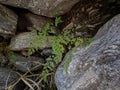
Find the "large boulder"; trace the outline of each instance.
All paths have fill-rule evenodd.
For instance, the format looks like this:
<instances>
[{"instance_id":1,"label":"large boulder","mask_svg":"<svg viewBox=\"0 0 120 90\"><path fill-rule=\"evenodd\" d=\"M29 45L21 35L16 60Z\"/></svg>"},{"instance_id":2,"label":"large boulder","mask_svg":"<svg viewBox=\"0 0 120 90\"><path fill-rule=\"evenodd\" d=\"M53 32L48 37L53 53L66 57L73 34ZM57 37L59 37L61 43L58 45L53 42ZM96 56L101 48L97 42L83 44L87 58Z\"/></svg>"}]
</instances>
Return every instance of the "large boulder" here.
<instances>
[{"instance_id":1,"label":"large boulder","mask_svg":"<svg viewBox=\"0 0 120 90\"><path fill-rule=\"evenodd\" d=\"M55 80L57 87L58 90L120 90L120 14L119 14L106 23L102 28L100 28L97 34L94 39L95 39L89 46L84 49L80 49L80 47L75 50L73 50L67 54L65 58L64 57L64 61L58 68L55 75ZM71 60L70 64L69 64L67 72L65 70L64 65L67 60Z\"/></svg>"},{"instance_id":2,"label":"large boulder","mask_svg":"<svg viewBox=\"0 0 120 90\"><path fill-rule=\"evenodd\" d=\"M11 36L15 35L17 23L17 16L14 12L2 5L0 5L0 35L4 37L5 38L11 37Z\"/></svg>"},{"instance_id":3,"label":"large boulder","mask_svg":"<svg viewBox=\"0 0 120 90\"><path fill-rule=\"evenodd\" d=\"M77 2L81 0L0 0L0 3L16 7L18 7L27 9L36 14L50 17L55 17L56 15L60 15L65 13L71 9L73 5L77 3Z\"/></svg>"}]
</instances>

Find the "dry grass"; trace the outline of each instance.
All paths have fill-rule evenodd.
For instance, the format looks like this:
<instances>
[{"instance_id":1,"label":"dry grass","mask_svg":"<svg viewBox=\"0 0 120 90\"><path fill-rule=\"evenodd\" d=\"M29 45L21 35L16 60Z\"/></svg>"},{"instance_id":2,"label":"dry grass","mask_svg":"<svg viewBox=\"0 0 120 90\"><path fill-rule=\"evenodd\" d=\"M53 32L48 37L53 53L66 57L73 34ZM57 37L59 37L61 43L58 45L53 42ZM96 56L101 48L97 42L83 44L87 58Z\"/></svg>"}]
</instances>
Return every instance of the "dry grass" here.
<instances>
[{"instance_id":1,"label":"dry grass","mask_svg":"<svg viewBox=\"0 0 120 90\"><path fill-rule=\"evenodd\" d=\"M44 67L44 64L38 63L40 64L34 67L30 70L30 69L27 70L29 71L23 74L16 71L16 72L19 76L19 77L16 81L12 82L9 84L8 85L8 80L10 76L10 74L9 74L7 79L6 82L6 90L14 90L14 89L18 83L22 82L21 81L25 84L26 88L22 87L24 88L21 90L56 90L56 88L54 84L54 73L49 73L48 77L48 81L47 82L43 82L41 78L41 71L40 71L36 73L33 72L33 69L40 66L40 68L42 64Z\"/></svg>"}]
</instances>

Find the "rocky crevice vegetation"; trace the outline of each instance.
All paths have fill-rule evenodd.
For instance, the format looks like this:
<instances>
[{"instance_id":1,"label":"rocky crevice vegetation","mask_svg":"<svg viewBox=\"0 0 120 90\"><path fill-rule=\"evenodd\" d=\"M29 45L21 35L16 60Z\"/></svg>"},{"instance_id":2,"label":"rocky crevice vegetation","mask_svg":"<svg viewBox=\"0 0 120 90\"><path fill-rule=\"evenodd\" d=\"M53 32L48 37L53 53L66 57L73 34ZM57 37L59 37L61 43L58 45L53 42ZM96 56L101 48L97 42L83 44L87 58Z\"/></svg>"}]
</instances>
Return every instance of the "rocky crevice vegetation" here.
<instances>
[{"instance_id":1,"label":"rocky crevice vegetation","mask_svg":"<svg viewBox=\"0 0 120 90\"><path fill-rule=\"evenodd\" d=\"M120 73L119 69L120 65L119 61L120 57L120 29L120 14L120 0L30 0L26 1L22 0L0 0L0 90L120 90ZM90 45L88 43L92 41Z\"/></svg>"}]
</instances>

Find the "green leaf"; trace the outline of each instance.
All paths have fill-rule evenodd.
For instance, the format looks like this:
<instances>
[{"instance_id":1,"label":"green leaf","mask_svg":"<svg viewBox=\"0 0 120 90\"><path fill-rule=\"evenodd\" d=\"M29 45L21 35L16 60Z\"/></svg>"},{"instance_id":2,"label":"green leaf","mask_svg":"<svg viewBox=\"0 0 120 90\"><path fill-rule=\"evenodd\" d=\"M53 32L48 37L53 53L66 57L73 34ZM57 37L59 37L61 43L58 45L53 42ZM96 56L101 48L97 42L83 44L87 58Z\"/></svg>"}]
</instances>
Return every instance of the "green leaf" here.
<instances>
[{"instance_id":1,"label":"green leaf","mask_svg":"<svg viewBox=\"0 0 120 90\"><path fill-rule=\"evenodd\" d=\"M71 59L68 60L67 59L64 65L65 72L68 73L68 68L71 61Z\"/></svg>"},{"instance_id":2,"label":"green leaf","mask_svg":"<svg viewBox=\"0 0 120 90\"><path fill-rule=\"evenodd\" d=\"M45 82L47 82L47 78L48 70L46 69L42 72L41 77L42 75L41 79Z\"/></svg>"},{"instance_id":3,"label":"green leaf","mask_svg":"<svg viewBox=\"0 0 120 90\"><path fill-rule=\"evenodd\" d=\"M56 17L55 21L55 25L57 28L58 24L62 23L61 17Z\"/></svg>"},{"instance_id":4,"label":"green leaf","mask_svg":"<svg viewBox=\"0 0 120 90\"><path fill-rule=\"evenodd\" d=\"M8 57L14 62L16 61L16 56L14 52L13 51L9 51L8 53Z\"/></svg>"}]
</instances>

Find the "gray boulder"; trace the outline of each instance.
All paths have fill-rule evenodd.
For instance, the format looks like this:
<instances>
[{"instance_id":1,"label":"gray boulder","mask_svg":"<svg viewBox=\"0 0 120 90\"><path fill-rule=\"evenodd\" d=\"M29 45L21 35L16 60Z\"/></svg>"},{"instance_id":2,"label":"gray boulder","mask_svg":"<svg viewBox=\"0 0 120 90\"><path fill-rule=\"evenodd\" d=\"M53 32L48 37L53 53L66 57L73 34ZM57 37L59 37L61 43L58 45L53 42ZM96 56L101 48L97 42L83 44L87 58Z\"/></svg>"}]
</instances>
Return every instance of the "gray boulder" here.
<instances>
[{"instance_id":1,"label":"gray boulder","mask_svg":"<svg viewBox=\"0 0 120 90\"><path fill-rule=\"evenodd\" d=\"M48 23L50 23L54 21L50 18L45 17L37 15L32 13L27 13L29 12L25 13L27 12L23 12L19 14L20 18L19 16L18 26L18 30L21 31L25 31L27 29L28 30L32 30L38 28L42 28Z\"/></svg>"},{"instance_id":2,"label":"gray boulder","mask_svg":"<svg viewBox=\"0 0 120 90\"><path fill-rule=\"evenodd\" d=\"M36 28L42 28L48 23L52 22L53 21L49 18L36 15L31 13L26 13L28 14L25 14L26 19L33 25L29 26L28 25L28 29L29 27Z\"/></svg>"},{"instance_id":3,"label":"gray boulder","mask_svg":"<svg viewBox=\"0 0 120 90\"><path fill-rule=\"evenodd\" d=\"M0 5L0 35L4 37L5 38L11 37L11 36L15 35L17 23L17 16L14 12L2 5Z\"/></svg>"},{"instance_id":4,"label":"gray boulder","mask_svg":"<svg viewBox=\"0 0 120 90\"><path fill-rule=\"evenodd\" d=\"M34 38L36 37L37 38L38 37L35 33L31 32L23 32L25 33L21 33L17 35L11 39L10 48L10 50L16 51L29 50L27 49L32 48L31 43L32 43ZM47 48L51 47L50 37L48 37L46 43L42 43L42 42L40 39L39 42L36 42L36 45L40 45L41 47L41 49Z\"/></svg>"},{"instance_id":5,"label":"gray boulder","mask_svg":"<svg viewBox=\"0 0 120 90\"><path fill-rule=\"evenodd\" d=\"M55 80L57 87L58 90L120 90L120 14L119 14L106 23L102 28L100 28L97 34L94 39L95 39L89 46L83 49L82 50L79 46L76 50L73 50L67 54L65 58L64 57L64 61L58 68L55 75ZM71 60L70 64L69 64L67 72L65 72L64 65L67 60Z\"/></svg>"},{"instance_id":6,"label":"gray boulder","mask_svg":"<svg viewBox=\"0 0 120 90\"><path fill-rule=\"evenodd\" d=\"M17 80L18 79L18 75L13 71L9 69L3 68L0 67L0 90L11 90L7 88L9 85L11 83Z\"/></svg>"},{"instance_id":7,"label":"gray boulder","mask_svg":"<svg viewBox=\"0 0 120 90\"><path fill-rule=\"evenodd\" d=\"M0 3L16 7L24 8L27 9L36 14L45 16L50 17L55 17L56 15L60 15L65 13L71 9L73 5L77 3L77 2L81 0L0 0Z\"/></svg>"},{"instance_id":8,"label":"gray boulder","mask_svg":"<svg viewBox=\"0 0 120 90\"><path fill-rule=\"evenodd\" d=\"M39 70L42 69L43 66L41 65L44 64L44 59L39 57L30 56L26 57L16 54L15 53L15 58L13 58L9 56L8 57L10 61L11 65L12 63L16 69L22 71L22 72L35 71L39 69Z\"/></svg>"}]
</instances>

